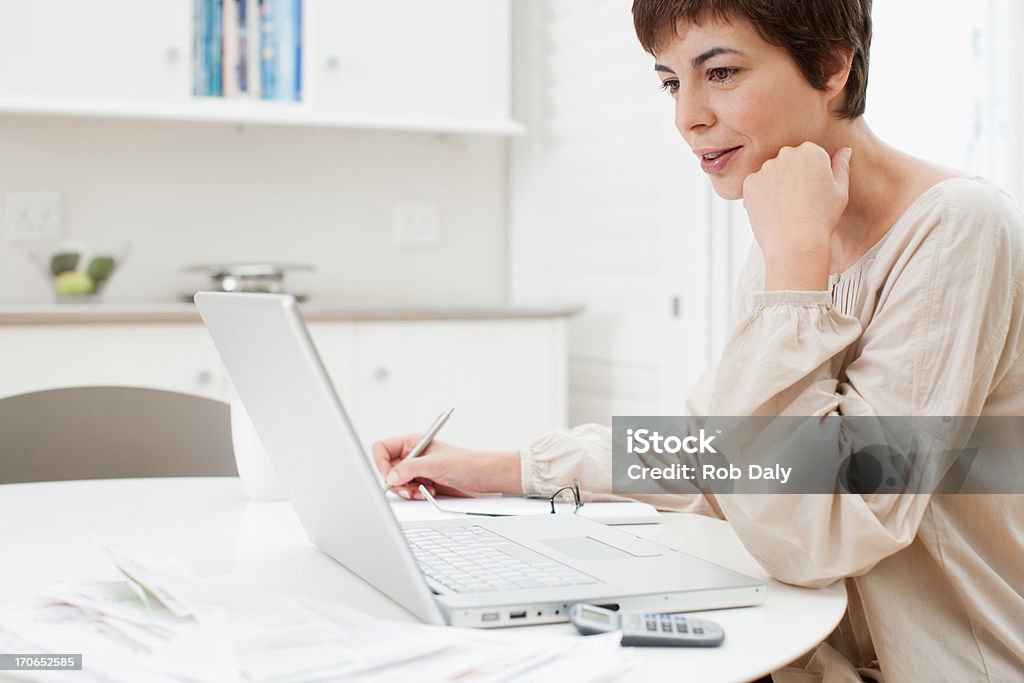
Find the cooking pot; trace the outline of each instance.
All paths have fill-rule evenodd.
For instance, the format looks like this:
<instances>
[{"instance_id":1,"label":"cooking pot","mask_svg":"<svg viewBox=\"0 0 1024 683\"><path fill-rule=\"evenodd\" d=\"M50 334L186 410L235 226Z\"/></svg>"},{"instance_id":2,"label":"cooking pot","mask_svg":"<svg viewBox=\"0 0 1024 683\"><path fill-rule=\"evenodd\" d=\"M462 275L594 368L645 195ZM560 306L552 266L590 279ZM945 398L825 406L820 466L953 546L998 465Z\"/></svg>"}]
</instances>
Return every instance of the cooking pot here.
<instances>
[{"instance_id":1,"label":"cooking pot","mask_svg":"<svg viewBox=\"0 0 1024 683\"><path fill-rule=\"evenodd\" d=\"M185 268L185 272L194 272L205 273L210 279L208 290L230 292L285 293L284 280L287 272L313 272L313 266L303 264L243 263L245 264L217 264L192 266Z\"/></svg>"}]
</instances>

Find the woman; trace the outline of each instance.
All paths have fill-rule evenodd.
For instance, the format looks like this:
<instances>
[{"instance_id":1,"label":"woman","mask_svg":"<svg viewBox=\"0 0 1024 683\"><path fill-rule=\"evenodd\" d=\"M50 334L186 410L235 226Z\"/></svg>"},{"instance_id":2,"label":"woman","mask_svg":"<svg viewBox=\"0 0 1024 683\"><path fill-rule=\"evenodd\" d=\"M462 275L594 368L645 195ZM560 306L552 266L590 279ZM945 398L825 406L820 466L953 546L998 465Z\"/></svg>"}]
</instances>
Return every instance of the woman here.
<instances>
[{"instance_id":1,"label":"woman","mask_svg":"<svg viewBox=\"0 0 1024 683\"><path fill-rule=\"evenodd\" d=\"M1024 413L1024 218L1007 197L987 183L903 154L876 138L863 119L871 34L870 0L636 0L633 9L638 38L656 60L655 71L675 102L675 123L720 197L743 200L757 243L739 281L742 307L719 363L698 385L687 404L690 415L995 416ZM850 611L833 636L808 658L775 675L776 680L860 681L857 668L879 668L887 681L1024 681L1024 499L1006 495L814 495L790 496L651 496L661 508L719 514L729 521L747 548L777 580L815 587L846 578ZM411 497L418 481L450 494L455 486L476 491L549 492L578 477L591 499L612 498L610 430L595 424L548 435L521 451L479 453L435 442L424 457L397 464L416 436L386 440L373 445L377 465L400 496Z\"/></svg>"}]
</instances>

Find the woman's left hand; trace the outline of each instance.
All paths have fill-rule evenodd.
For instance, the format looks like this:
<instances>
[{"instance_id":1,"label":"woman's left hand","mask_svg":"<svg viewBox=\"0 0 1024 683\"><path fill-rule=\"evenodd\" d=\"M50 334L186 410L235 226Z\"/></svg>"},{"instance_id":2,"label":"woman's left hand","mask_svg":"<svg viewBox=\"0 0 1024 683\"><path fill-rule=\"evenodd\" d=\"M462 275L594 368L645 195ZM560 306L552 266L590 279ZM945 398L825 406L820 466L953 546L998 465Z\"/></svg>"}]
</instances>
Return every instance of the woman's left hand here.
<instances>
[{"instance_id":1,"label":"woman's left hand","mask_svg":"<svg viewBox=\"0 0 1024 683\"><path fill-rule=\"evenodd\" d=\"M851 148L841 148L830 158L826 150L811 142L806 142L797 147L783 147L776 157L765 162L760 170L748 176L743 183L743 200L754 234L765 257L766 273L765 290L823 290L827 287L832 235L848 203Z\"/></svg>"}]
</instances>

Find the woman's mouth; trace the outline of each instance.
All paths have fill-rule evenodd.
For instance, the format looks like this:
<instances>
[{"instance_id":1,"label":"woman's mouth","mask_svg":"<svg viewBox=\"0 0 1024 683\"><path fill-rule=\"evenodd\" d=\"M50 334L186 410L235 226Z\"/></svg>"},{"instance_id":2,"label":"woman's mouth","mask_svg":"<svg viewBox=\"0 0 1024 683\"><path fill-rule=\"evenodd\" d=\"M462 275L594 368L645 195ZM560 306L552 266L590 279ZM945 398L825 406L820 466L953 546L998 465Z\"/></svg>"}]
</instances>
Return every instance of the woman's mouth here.
<instances>
[{"instance_id":1,"label":"woman's mouth","mask_svg":"<svg viewBox=\"0 0 1024 683\"><path fill-rule=\"evenodd\" d=\"M703 170L709 174L720 173L725 166L741 148L741 146L717 151L704 153L700 158L700 163Z\"/></svg>"}]
</instances>

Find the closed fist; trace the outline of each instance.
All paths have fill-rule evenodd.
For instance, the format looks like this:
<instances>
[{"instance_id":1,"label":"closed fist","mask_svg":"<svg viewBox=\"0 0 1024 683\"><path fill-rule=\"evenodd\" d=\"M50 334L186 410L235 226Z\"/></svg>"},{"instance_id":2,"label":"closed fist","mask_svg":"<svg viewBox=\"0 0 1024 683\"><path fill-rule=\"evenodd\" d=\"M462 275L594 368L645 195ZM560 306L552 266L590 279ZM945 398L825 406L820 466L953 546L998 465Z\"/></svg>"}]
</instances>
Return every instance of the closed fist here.
<instances>
[{"instance_id":1,"label":"closed fist","mask_svg":"<svg viewBox=\"0 0 1024 683\"><path fill-rule=\"evenodd\" d=\"M811 142L804 142L799 147L783 147L776 157L765 162L759 170L745 178L743 185L743 201L756 239L768 262L791 262L808 258L821 259L827 275L831 238L848 203L851 148L841 148L831 158L825 149Z\"/></svg>"}]
</instances>

